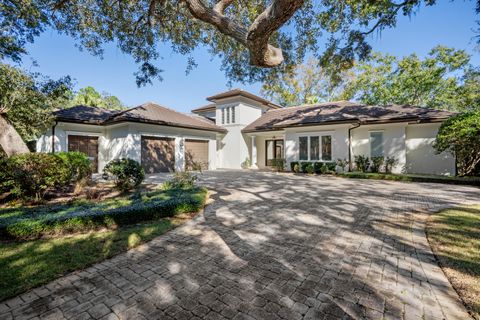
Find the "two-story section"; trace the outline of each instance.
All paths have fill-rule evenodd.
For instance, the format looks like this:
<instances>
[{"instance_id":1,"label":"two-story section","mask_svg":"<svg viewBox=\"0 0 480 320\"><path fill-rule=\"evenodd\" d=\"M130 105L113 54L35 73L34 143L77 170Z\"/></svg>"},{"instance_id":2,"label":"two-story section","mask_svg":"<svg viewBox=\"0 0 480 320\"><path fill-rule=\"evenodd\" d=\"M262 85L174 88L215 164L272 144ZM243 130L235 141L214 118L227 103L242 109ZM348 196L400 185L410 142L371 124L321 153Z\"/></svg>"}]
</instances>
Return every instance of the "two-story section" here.
<instances>
[{"instance_id":1,"label":"two-story section","mask_svg":"<svg viewBox=\"0 0 480 320\"><path fill-rule=\"evenodd\" d=\"M257 156L251 152L252 138L242 133L242 131L246 126L262 116L268 110L281 108L281 106L275 104L265 99L251 93L238 89L234 89L229 91L214 95L207 98L212 104L192 110L193 113L203 116L215 121L216 125L226 129L226 133L217 134L217 157L216 162L218 168L239 169L247 167L255 168Z\"/></svg>"}]
</instances>

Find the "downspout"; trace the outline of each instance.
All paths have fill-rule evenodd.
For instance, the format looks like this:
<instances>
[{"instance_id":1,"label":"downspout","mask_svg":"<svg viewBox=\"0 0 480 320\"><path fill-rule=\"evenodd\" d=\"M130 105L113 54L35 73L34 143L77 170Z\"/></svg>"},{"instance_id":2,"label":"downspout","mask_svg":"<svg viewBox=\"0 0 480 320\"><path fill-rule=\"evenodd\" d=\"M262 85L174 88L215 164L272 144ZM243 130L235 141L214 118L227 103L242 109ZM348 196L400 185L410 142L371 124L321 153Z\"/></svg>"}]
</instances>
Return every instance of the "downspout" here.
<instances>
[{"instance_id":1,"label":"downspout","mask_svg":"<svg viewBox=\"0 0 480 320\"><path fill-rule=\"evenodd\" d=\"M51 142L51 146L52 148L51 153L55 153L55 128L58 124L58 121L55 121L55 123L52 127L52 133Z\"/></svg>"},{"instance_id":2,"label":"downspout","mask_svg":"<svg viewBox=\"0 0 480 320\"><path fill-rule=\"evenodd\" d=\"M352 170L352 159L351 155L352 151L351 141L352 139L351 134L351 130L358 128L361 124L359 120L355 125L355 126L349 128L348 131L348 143L349 161L349 172L353 171Z\"/></svg>"}]
</instances>

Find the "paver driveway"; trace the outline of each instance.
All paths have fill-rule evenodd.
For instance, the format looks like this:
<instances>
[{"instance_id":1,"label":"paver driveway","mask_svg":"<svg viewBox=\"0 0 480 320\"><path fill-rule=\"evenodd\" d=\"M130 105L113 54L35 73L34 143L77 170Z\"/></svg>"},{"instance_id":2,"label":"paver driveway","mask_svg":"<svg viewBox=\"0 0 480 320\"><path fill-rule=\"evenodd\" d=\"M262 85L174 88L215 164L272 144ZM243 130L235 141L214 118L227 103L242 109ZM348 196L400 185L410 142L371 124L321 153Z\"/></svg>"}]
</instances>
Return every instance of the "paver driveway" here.
<instances>
[{"instance_id":1,"label":"paver driveway","mask_svg":"<svg viewBox=\"0 0 480 320\"><path fill-rule=\"evenodd\" d=\"M212 203L206 209L203 215L139 248L82 271L77 272L0 304L1 318L27 318L39 316L43 318L168 319L187 319L196 317L206 319L325 319L444 319L469 319L468 315L456 294L435 262L426 239L424 227L425 211L479 200L480 193L478 188L442 185L350 180L340 178L254 172L209 172L200 181L212 190Z\"/></svg>"}]
</instances>

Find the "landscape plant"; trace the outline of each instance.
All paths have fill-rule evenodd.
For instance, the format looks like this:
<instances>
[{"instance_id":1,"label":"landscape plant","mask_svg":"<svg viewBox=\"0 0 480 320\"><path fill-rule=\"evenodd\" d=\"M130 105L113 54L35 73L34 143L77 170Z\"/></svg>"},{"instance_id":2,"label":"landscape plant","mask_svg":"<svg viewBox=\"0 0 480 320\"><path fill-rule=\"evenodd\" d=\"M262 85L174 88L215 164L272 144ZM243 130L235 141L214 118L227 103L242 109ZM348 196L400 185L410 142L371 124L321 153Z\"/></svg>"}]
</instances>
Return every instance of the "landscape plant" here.
<instances>
[{"instance_id":1,"label":"landscape plant","mask_svg":"<svg viewBox=\"0 0 480 320\"><path fill-rule=\"evenodd\" d=\"M73 181L78 182L91 177L92 171L92 163L87 156L87 155L81 152L60 152L54 154L58 157L63 161L67 169L63 178L65 185Z\"/></svg>"},{"instance_id":2,"label":"landscape plant","mask_svg":"<svg viewBox=\"0 0 480 320\"><path fill-rule=\"evenodd\" d=\"M106 180L111 176L113 177L115 186L119 191L125 192L139 186L144 179L145 175L144 171L140 164L136 161L132 159L126 158L111 160L105 167L103 171L104 173L103 175Z\"/></svg>"},{"instance_id":3,"label":"landscape plant","mask_svg":"<svg viewBox=\"0 0 480 320\"><path fill-rule=\"evenodd\" d=\"M194 188L195 186L196 181L198 180L198 176L188 171L184 171L180 172L175 172L172 178L164 183L163 182L162 188L165 190L188 189Z\"/></svg>"},{"instance_id":4,"label":"landscape plant","mask_svg":"<svg viewBox=\"0 0 480 320\"><path fill-rule=\"evenodd\" d=\"M278 173L279 172L284 171L285 167L285 159L279 158L275 159L272 159L272 165Z\"/></svg>"},{"instance_id":5,"label":"landscape plant","mask_svg":"<svg viewBox=\"0 0 480 320\"><path fill-rule=\"evenodd\" d=\"M456 157L458 172L459 175L474 175L476 171L480 170L480 111L470 111L451 117L442 123L437 134L434 146L437 153L448 152Z\"/></svg>"},{"instance_id":6,"label":"landscape plant","mask_svg":"<svg viewBox=\"0 0 480 320\"><path fill-rule=\"evenodd\" d=\"M336 161L336 166L340 167L342 171L342 172L346 172L346 167L348 166L349 162L348 160L344 158L345 159L338 158Z\"/></svg>"},{"instance_id":7,"label":"landscape plant","mask_svg":"<svg viewBox=\"0 0 480 320\"><path fill-rule=\"evenodd\" d=\"M388 174L392 172L393 167L397 164L397 159L394 157L387 157L385 161L385 172L388 173Z\"/></svg>"},{"instance_id":8,"label":"landscape plant","mask_svg":"<svg viewBox=\"0 0 480 320\"><path fill-rule=\"evenodd\" d=\"M370 161L368 157L366 156L360 155L356 155L354 158L354 162L356 166L356 169L362 172L367 172L368 169L370 165Z\"/></svg>"},{"instance_id":9,"label":"landscape plant","mask_svg":"<svg viewBox=\"0 0 480 320\"><path fill-rule=\"evenodd\" d=\"M305 171L303 171L309 174L311 174L315 173L314 165L311 163L307 163L305 167Z\"/></svg>"},{"instance_id":10,"label":"landscape plant","mask_svg":"<svg viewBox=\"0 0 480 320\"><path fill-rule=\"evenodd\" d=\"M381 169L384 163L384 159L385 160L383 156L377 156L375 157L371 157L370 168L371 172L376 173L380 172Z\"/></svg>"}]
</instances>

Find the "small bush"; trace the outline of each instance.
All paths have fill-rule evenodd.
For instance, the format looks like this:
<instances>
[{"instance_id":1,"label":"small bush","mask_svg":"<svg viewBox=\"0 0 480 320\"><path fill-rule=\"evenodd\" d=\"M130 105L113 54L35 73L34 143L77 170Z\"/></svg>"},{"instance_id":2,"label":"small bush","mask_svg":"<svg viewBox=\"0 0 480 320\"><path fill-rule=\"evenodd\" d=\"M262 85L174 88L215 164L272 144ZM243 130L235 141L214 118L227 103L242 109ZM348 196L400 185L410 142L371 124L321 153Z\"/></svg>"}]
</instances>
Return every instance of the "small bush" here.
<instances>
[{"instance_id":1,"label":"small bush","mask_svg":"<svg viewBox=\"0 0 480 320\"><path fill-rule=\"evenodd\" d=\"M173 178L170 180L165 182L162 187L165 190L186 189L189 189L195 187L195 184L198 179L198 177L190 172L186 171L183 172L175 172Z\"/></svg>"},{"instance_id":2,"label":"small bush","mask_svg":"<svg viewBox=\"0 0 480 320\"><path fill-rule=\"evenodd\" d=\"M394 157L387 157L387 159L385 161L385 172L387 173L391 173L393 167L396 165L397 161Z\"/></svg>"},{"instance_id":3,"label":"small bush","mask_svg":"<svg viewBox=\"0 0 480 320\"><path fill-rule=\"evenodd\" d=\"M0 193L6 192L10 191L13 187L13 179L10 168L9 167L8 159L5 155L5 157L0 154Z\"/></svg>"},{"instance_id":4,"label":"small bush","mask_svg":"<svg viewBox=\"0 0 480 320\"><path fill-rule=\"evenodd\" d=\"M345 172L346 171L346 167L349 165L349 161L346 159L342 159L338 158L336 161L336 166L340 167L342 170L342 172Z\"/></svg>"},{"instance_id":5,"label":"small bush","mask_svg":"<svg viewBox=\"0 0 480 320\"><path fill-rule=\"evenodd\" d=\"M380 172L380 170L384 163L384 157L382 156L378 156L376 157L372 157L371 160L371 164L370 166L371 172L376 173Z\"/></svg>"},{"instance_id":6,"label":"small bush","mask_svg":"<svg viewBox=\"0 0 480 320\"><path fill-rule=\"evenodd\" d=\"M307 163L307 164L305 168L305 172L309 174L311 174L315 173L314 165L311 163Z\"/></svg>"},{"instance_id":7,"label":"small bush","mask_svg":"<svg viewBox=\"0 0 480 320\"><path fill-rule=\"evenodd\" d=\"M312 163L308 162L301 162L300 164L301 172L303 173L307 173L307 167Z\"/></svg>"},{"instance_id":8,"label":"small bush","mask_svg":"<svg viewBox=\"0 0 480 320\"><path fill-rule=\"evenodd\" d=\"M290 161L290 165L291 171L296 172L295 170L295 166L297 166L300 164L296 161L292 161L291 163Z\"/></svg>"},{"instance_id":9,"label":"small bush","mask_svg":"<svg viewBox=\"0 0 480 320\"><path fill-rule=\"evenodd\" d=\"M41 153L28 153L26 154L20 154L11 156L8 160L7 168L10 172L12 181L12 192L16 195L23 198L29 198L34 197L36 201L43 199L48 189L65 185L66 184L65 177L68 176L68 169L63 160L53 154Z\"/></svg>"},{"instance_id":10,"label":"small bush","mask_svg":"<svg viewBox=\"0 0 480 320\"><path fill-rule=\"evenodd\" d=\"M68 169L64 177L65 183L73 182L77 182L87 178L90 178L92 173L92 164L86 154L79 152L61 152L54 154L62 160Z\"/></svg>"},{"instance_id":11,"label":"small bush","mask_svg":"<svg viewBox=\"0 0 480 320\"><path fill-rule=\"evenodd\" d=\"M145 175L144 171L140 164L136 161L132 159L126 158L119 159L113 160L106 165L104 169L104 178L107 179L110 175L113 176L116 188L124 192L136 187L139 186L144 179Z\"/></svg>"},{"instance_id":12,"label":"small bush","mask_svg":"<svg viewBox=\"0 0 480 320\"><path fill-rule=\"evenodd\" d=\"M356 166L356 169L362 172L366 172L368 170L370 163L369 158L365 156L359 155L354 157L354 161Z\"/></svg>"},{"instance_id":13,"label":"small bush","mask_svg":"<svg viewBox=\"0 0 480 320\"><path fill-rule=\"evenodd\" d=\"M293 168L293 170L295 173L299 173L300 171L300 167L298 163L296 163Z\"/></svg>"},{"instance_id":14,"label":"small bush","mask_svg":"<svg viewBox=\"0 0 480 320\"><path fill-rule=\"evenodd\" d=\"M277 158L279 159L272 159L272 166L279 172L284 171L285 167L285 159Z\"/></svg>"},{"instance_id":15,"label":"small bush","mask_svg":"<svg viewBox=\"0 0 480 320\"><path fill-rule=\"evenodd\" d=\"M314 165L314 172L318 174L322 173L322 169L323 163L321 162L315 162Z\"/></svg>"}]
</instances>

